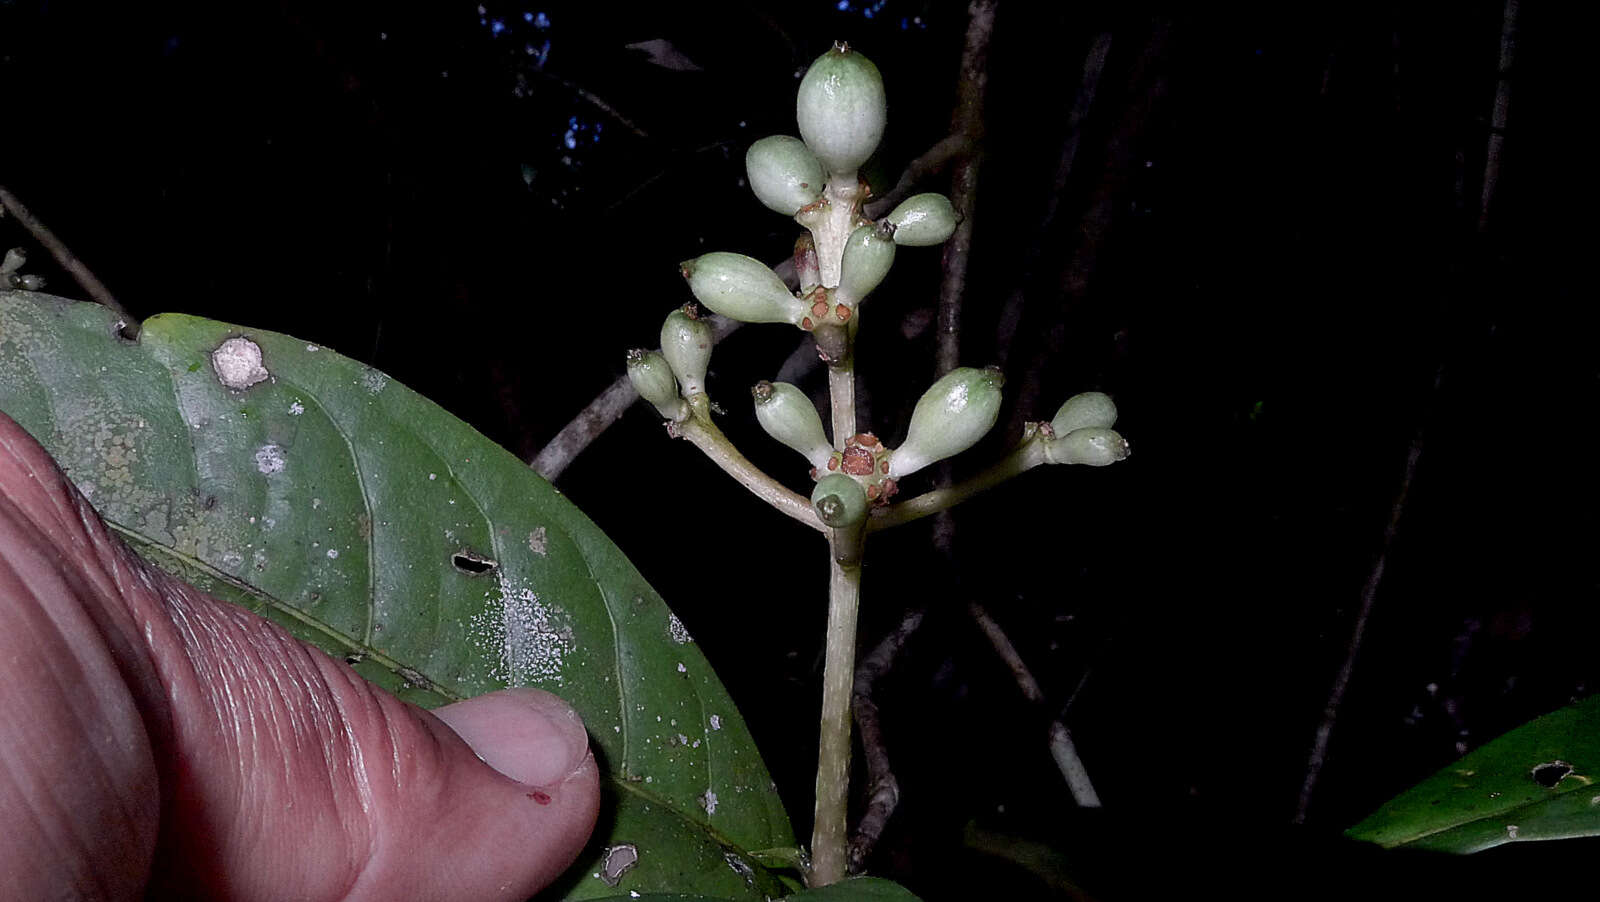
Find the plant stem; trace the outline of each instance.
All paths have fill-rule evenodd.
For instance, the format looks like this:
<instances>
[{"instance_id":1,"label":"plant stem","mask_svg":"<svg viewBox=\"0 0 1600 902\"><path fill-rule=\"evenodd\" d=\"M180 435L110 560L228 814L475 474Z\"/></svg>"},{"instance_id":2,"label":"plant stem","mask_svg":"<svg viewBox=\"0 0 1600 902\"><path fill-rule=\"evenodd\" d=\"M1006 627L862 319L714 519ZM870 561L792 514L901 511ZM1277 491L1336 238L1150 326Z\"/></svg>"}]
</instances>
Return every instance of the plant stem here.
<instances>
[{"instance_id":1,"label":"plant stem","mask_svg":"<svg viewBox=\"0 0 1600 902\"><path fill-rule=\"evenodd\" d=\"M809 500L790 490L758 468L742 455L732 443L710 419L697 409L696 413L675 427L676 434L697 447L719 467L775 509L819 531L826 531Z\"/></svg>"},{"instance_id":2,"label":"plant stem","mask_svg":"<svg viewBox=\"0 0 1600 902\"><path fill-rule=\"evenodd\" d=\"M856 419L855 415L853 353L839 366L830 366L828 370L830 405L833 444L836 449L842 450L849 438L856 434Z\"/></svg>"},{"instance_id":3,"label":"plant stem","mask_svg":"<svg viewBox=\"0 0 1600 902\"><path fill-rule=\"evenodd\" d=\"M866 525L868 533L895 526L902 525L943 511L1005 481L1046 462L1043 445L1037 438L1029 437L1006 457L980 473L957 484L936 489L873 513Z\"/></svg>"},{"instance_id":4,"label":"plant stem","mask_svg":"<svg viewBox=\"0 0 1600 902\"><path fill-rule=\"evenodd\" d=\"M0 205L39 242L92 299L127 320L126 327L132 330L128 336L137 331L138 325L107 288L48 227L27 208L16 195L0 185Z\"/></svg>"},{"instance_id":5,"label":"plant stem","mask_svg":"<svg viewBox=\"0 0 1600 902\"><path fill-rule=\"evenodd\" d=\"M860 584L860 563L846 564L839 561L847 544L859 548L861 531L857 528L834 531L834 549L829 560L829 602L819 748L810 886L823 886L843 880L847 875L847 809L850 769L851 741L850 702L853 690L856 629Z\"/></svg>"}]
</instances>

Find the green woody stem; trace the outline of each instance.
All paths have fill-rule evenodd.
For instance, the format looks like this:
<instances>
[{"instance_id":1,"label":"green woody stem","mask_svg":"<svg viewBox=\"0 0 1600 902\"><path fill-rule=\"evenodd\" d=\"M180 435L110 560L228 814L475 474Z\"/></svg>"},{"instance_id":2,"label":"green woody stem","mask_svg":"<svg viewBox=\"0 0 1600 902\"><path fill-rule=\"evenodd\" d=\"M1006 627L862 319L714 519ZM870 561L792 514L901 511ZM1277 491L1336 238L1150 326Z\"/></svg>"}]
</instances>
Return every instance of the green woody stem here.
<instances>
[{"instance_id":1,"label":"green woody stem","mask_svg":"<svg viewBox=\"0 0 1600 902\"><path fill-rule=\"evenodd\" d=\"M810 886L823 886L843 880L847 875L848 824L847 817L851 746L851 697L854 679L856 630L860 584L859 547L862 533L859 528L834 531L834 548L830 554L829 603L819 749ZM841 557L858 562L840 564Z\"/></svg>"}]
</instances>

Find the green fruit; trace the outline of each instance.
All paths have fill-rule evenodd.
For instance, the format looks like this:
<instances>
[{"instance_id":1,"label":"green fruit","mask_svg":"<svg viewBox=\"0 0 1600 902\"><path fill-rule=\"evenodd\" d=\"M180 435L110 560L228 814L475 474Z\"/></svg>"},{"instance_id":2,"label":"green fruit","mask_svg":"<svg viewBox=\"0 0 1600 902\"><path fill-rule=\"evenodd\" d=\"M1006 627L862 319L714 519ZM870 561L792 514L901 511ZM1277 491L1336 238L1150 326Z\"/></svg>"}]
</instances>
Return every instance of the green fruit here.
<instances>
[{"instance_id":1,"label":"green fruit","mask_svg":"<svg viewBox=\"0 0 1600 902\"><path fill-rule=\"evenodd\" d=\"M665 357L660 352L635 349L627 352L627 371L630 381L643 399L651 403L667 419L680 420L688 409L678 393L678 387L674 373Z\"/></svg>"},{"instance_id":2,"label":"green fruit","mask_svg":"<svg viewBox=\"0 0 1600 902\"><path fill-rule=\"evenodd\" d=\"M1127 458L1131 452L1128 442L1116 431L1102 427L1087 427L1074 430L1066 435L1045 442L1045 458L1051 463L1096 466L1106 466Z\"/></svg>"},{"instance_id":3,"label":"green fruit","mask_svg":"<svg viewBox=\"0 0 1600 902\"><path fill-rule=\"evenodd\" d=\"M1117 408L1111 398L1104 393L1091 391L1078 394L1067 399L1059 409L1050 423L1056 437L1063 437L1078 429L1089 427L1112 427L1117 420Z\"/></svg>"},{"instance_id":4,"label":"green fruit","mask_svg":"<svg viewBox=\"0 0 1600 902\"><path fill-rule=\"evenodd\" d=\"M932 463L954 455L971 447L995 424L1001 404L1003 377L996 368L979 369L964 367L953 370L935 382L925 393L914 408L906 441L891 454L889 476L898 480Z\"/></svg>"},{"instance_id":5,"label":"green fruit","mask_svg":"<svg viewBox=\"0 0 1600 902\"><path fill-rule=\"evenodd\" d=\"M692 304L668 314L661 331L661 353L679 382L682 396L688 398L695 394L705 392L705 377L712 349L713 338L710 326L696 317Z\"/></svg>"},{"instance_id":6,"label":"green fruit","mask_svg":"<svg viewBox=\"0 0 1600 902\"><path fill-rule=\"evenodd\" d=\"M835 473L824 477L818 481L811 496L811 501L819 516L826 525L835 528L844 528L860 522L866 515L868 504L864 490L856 481L847 475Z\"/></svg>"},{"instance_id":7,"label":"green fruit","mask_svg":"<svg viewBox=\"0 0 1600 902\"><path fill-rule=\"evenodd\" d=\"M894 241L901 246L931 246L941 244L951 236L961 219L946 196L936 193L926 193L913 196L900 203L884 220L896 226Z\"/></svg>"},{"instance_id":8,"label":"green fruit","mask_svg":"<svg viewBox=\"0 0 1600 902\"><path fill-rule=\"evenodd\" d=\"M735 320L752 323L780 322L798 324L805 314L807 305L790 293L780 277L760 261L745 255L729 252L712 252L681 264L680 270L697 300L709 309Z\"/></svg>"},{"instance_id":9,"label":"green fruit","mask_svg":"<svg viewBox=\"0 0 1600 902\"><path fill-rule=\"evenodd\" d=\"M806 394L792 384L761 381L753 389L757 419L765 431L776 440L802 454L815 467L822 468L833 453L827 440L819 413Z\"/></svg>"},{"instance_id":10,"label":"green fruit","mask_svg":"<svg viewBox=\"0 0 1600 902\"><path fill-rule=\"evenodd\" d=\"M891 268L895 255L894 226L886 224L860 226L852 232L846 242L842 256L840 282L833 295L838 301L854 307L881 282Z\"/></svg>"},{"instance_id":11,"label":"green fruit","mask_svg":"<svg viewBox=\"0 0 1600 902\"><path fill-rule=\"evenodd\" d=\"M747 151L745 163L750 185L757 198L771 210L791 217L801 208L821 198L826 179L822 164L800 139L784 135L775 135L755 141Z\"/></svg>"},{"instance_id":12,"label":"green fruit","mask_svg":"<svg viewBox=\"0 0 1600 902\"><path fill-rule=\"evenodd\" d=\"M834 179L853 180L860 165L868 159L879 144L886 125L886 99L881 75L875 65L844 43L836 43L834 47L815 61L802 79L797 99L797 117L800 133L806 144Z\"/></svg>"}]
</instances>

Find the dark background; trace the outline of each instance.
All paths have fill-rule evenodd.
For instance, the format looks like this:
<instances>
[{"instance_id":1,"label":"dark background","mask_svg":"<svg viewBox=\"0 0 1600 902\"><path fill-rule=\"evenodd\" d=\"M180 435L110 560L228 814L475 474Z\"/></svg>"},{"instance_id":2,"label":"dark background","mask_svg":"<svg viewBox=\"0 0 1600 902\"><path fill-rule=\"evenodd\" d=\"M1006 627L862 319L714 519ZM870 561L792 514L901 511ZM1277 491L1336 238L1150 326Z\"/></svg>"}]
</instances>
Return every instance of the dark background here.
<instances>
[{"instance_id":1,"label":"dark background","mask_svg":"<svg viewBox=\"0 0 1600 902\"><path fill-rule=\"evenodd\" d=\"M877 537L868 550L861 641L869 649L914 605L929 615L878 690L904 800L870 867L933 900L999 896L1141 898L1161 886L1302 896L1380 886L1474 887L1597 850L1591 842L1509 846L1464 860L1381 855L1337 837L1381 802L1494 735L1591 692L1597 681L1595 542L1593 288L1579 293L1579 256L1594 246L1574 122L1592 117L1577 29L1549 4L1523 4L1499 186L1480 229L1481 199L1505 5L1501 0L1451 3L1231 5L1001 2L993 34L984 149L962 339L964 364L1004 363L1015 408L972 460L992 459L1024 419L1047 419L1067 395L1094 387L1116 397L1135 456L1113 468L1036 471L958 510L953 558L932 554L926 522ZM118 3L0 0L0 182L19 194L138 317L176 310L294 334L383 368L527 459L621 371L624 348L653 345L662 315L688 299L676 262L718 248L781 260L798 229L760 206L742 184L744 147L765 134L792 133L795 79L835 39L847 39L883 70L892 110L887 138L868 174L881 190L949 129L967 12L947 1L656 4ZM556 483L618 542L690 627L749 719L801 835L808 835L826 582L817 540L743 493L638 405ZM894 445L931 369L941 252L908 248L865 312L860 369L873 429ZM1288 827L1315 730L1419 428L1422 454L1307 825ZM711 380L728 433L754 460L798 488L805 468L756 429L743 393L797 347L793 332L746 328L717 349ZM1078 813L1045 751L1044 723L1071 699L1065 716L1107 809ZM964 610L975 599L993 611L1043 684L1054 711L1031 709ZM1099 91L1079 129L1067 127L1092 41L1111 35ZM52 292L82 294L33 247ZM1003 310L1022 302L1015 341L996 341ZM661 63L626 45L659 39L677 54ZM0 244L32 244L12 220L1 220ZM1059 190L1056 175L1068 140L1079 151Z\"/></svg>"}]
</instances>

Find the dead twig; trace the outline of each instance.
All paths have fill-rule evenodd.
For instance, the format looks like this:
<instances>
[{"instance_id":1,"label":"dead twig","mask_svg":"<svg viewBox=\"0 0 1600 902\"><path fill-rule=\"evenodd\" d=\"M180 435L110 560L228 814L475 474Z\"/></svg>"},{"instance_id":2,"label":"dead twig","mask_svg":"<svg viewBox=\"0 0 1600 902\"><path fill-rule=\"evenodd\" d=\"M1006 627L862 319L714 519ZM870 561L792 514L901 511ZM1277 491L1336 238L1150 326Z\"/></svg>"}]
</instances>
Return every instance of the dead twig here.
<instances>
[{"instance_id":1,"label":"dead twig","mask_svg":"<svg viewBox=\"0 0 1600 902\"><path fill-rule=\"evenodd\" d=\"M940 172L953 159L966 152L970 144L969 136L962 134L952 134L940 140L927 151L909 163L896 184L888 192L865 205L864 212L869 219L878 219L889 212L901 201L911 194L916 185L925 179Z\"/></svg>"},{"instance_id":2,"label":"dead twig","mask_svg":"<svg viewBox=\"0 0 1600 902\"><path fill-rule=\"evenodd\" d=\"M1048 729L1048 747L1076 803L1083 808L1101 808L1101 802L1073 742L1070 732L1058 716L1051 719ZM980 604L973 602L967 607L971 616L1011 671L1020 691L1028 701L1043 709L1047 702L1043 691L1003 630Z\"/></svg>"},{"instance_id":3,"label":"dead twig","mask_svg":"<svg viewBox=\"0 0 1600 902\"><path fill-rule=\"evenodd\" d=\"M938 317L936 373L942 375L959 366L960 324L976 212L978 179L984 155L982 144L985 90L987 85L987 62L995 11L994 0L974 0L969 6L969 22L961 62L956 102L952 117L952 135L965 138L969 151L956 164L952 179L951 202L963 218L945 245Z\"/></svg>"},{"instance_id":4,"label":"dead twig","mask_svg":"<svg viewBox=\"0 0 1600 902\"><path fill-rule=\"evenodd\" d=\"M1091 44L1085 56L1080 86L1068 117L1054 181L1038 226L1034 231L1035 239L1030 246L1015 288L1005 303L997 324L996 345L1000 365L1004 366L1023 316L1027 291L1044 251L1047 236L1051 233L1067 185L1074 170L1083 132L1083 125L1093 105L1112 44L1111 32L1101 32Z\"/></svg>"},{"instance_id":5,"label":"dead twig","mask_svg":"<svg viewBox=\"0 0 1600 902\"><path fill-rule=\"evenodd\" d=\"M1128 81L1130 94L1139 98L1125 110L1106 142L1104 168L1085 208L1074 249L1059 255L1064 262L1059 275L1060 316L1047 335L1042 348L1031 358L1024 374L1013 380L1019 387L1008 426L1010 435L1019 434L1023 423L1036 409L1044 369L1060 354L1065 341L1065 325L1074 306L1085 298L1105 244L1114 226L1114 214L1136 166L1137 152L1141 139L1167 94L1168 84L1164 69L1172 30L1170 22L1156 21Z\"/></svg>"},{"instance_id":6,"label":"dead twig","mask_svg":"<svg viewBox=\"0 0 1600 902\"><path fill-rule=\"evenodd\" d=\"M531 468L551 483L601 434L618 420L638 396L627 375L623 374L607 387L550 440L529 463ZM711 315L714 341L721 342L744 324L718 315ZM774 271L792 288L797 285L792 256L773 266Z\"/></svg>"},{"instance_id":7,"label":"dead twig","mask_svg":"<svg viewBox=\"0 0 1600 902\"><path fill-rule=\"evenodd\" d=\"M868 805L850 841L848 858L850 872L860 873L900 800L899 787L891 766L879 719L879 710L872 697L877 680L893 666L894 660L911 636L921 627L926 611L920 608L906 612L899 626L888 634L859 664L855 673L852 701L852 708L868 771Z\"/></svg>"},{"instance_id":8,"label":"dead twig","mask_svg":"<svg viewBox=\"0 0 1600 902\"><path fill-rule=\"evenodd\" d=\"M127 321L124 329L137 329L137 323L103 283L72 253L70 249L7 188L0 186L0 205L28 231L40 245L47 249L62 268L69 273L90 298L116 313Z\"/></svg>"},{"instance_id":9,"label":"dead twig","mask_svg":"<svg viewBox=\"0 0 1600 902\"><path fill-rule=\"evenodd\" d=\"M1292 821L1297 825L1305 822L1312 796L1326 760L1328 745L1344 696L1349 684L1394 540L1415 475L1423 444L1423 427L1419 424L1411 441L1399 486L1392 503L1379 551L1364 585L1343 660L1334 680L1317 729ZM1442 368L1435 373L1433 390L1436 395L1442 377Z\"/></svg>"},{"instance_id":10,"label":"dead twig","mask_svg":"<svg viewBox=\"0 0 1600 902\"><path fill-rule=\"evenodd\" d=\"M1488 230L1492 203L1499 183L1502 153L1508 121L1511 98L1510 72L1514 63L1518 34L1519 0L1506 0L1503 15L1497 85L1491 120L1477 229L1480 234Z\"/></svg>"}]
</instances>

